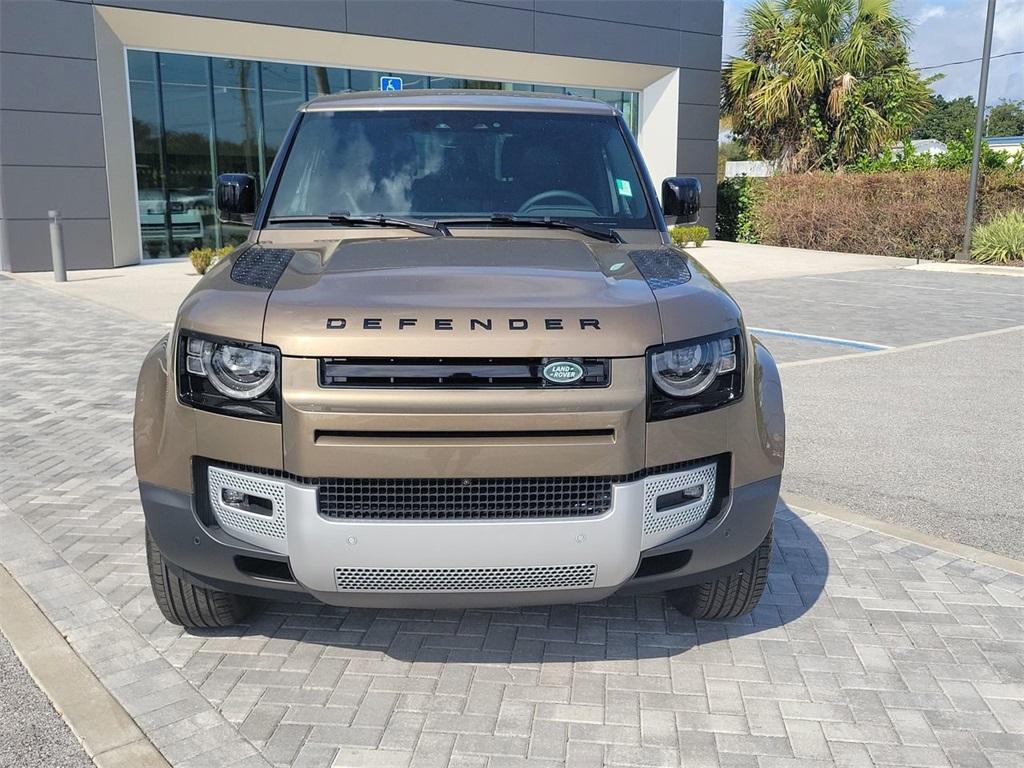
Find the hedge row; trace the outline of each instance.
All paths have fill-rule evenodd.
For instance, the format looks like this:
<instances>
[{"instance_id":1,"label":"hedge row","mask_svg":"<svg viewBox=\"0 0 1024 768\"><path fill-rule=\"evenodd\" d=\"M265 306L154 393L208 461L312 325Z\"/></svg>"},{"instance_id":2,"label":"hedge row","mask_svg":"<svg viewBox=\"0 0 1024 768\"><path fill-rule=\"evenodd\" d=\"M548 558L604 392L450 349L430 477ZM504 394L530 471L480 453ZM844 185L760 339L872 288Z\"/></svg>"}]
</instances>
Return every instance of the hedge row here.
<instances>
[{"instance_id":1,"label":"hedge row","mask_svg":"<svg viewBox=\"0 0 1024 768\"><path fill-rule=\"evenodd\" d=\"M968 174L964 171L924 170L901 173L813 174L782 175L764 179L737 178L725 180L718 186L718 238L808 249L932 259L953 259L959 252L963 235ZM1000 213L1024 208L1024 174L1017 172L987 172L979 185L977 222L987 222Z\"/></svg>"}]
</instances>

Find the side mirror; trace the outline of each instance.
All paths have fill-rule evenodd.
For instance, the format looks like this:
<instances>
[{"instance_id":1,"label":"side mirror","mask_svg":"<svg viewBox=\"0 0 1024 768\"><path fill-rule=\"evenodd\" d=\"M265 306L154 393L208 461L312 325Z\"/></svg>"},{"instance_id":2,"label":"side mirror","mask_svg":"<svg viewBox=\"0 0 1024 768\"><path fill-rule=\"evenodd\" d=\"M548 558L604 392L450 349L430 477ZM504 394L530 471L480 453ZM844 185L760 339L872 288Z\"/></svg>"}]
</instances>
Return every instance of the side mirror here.
<instances>
[{"instance_id":1,"label":"side mirror","mask_svg":"<svg viewBox=\"0 0 1024 768\"><path fill-rule=\"evenodd\" d=\"M701 203L701 185L699 179L692 177L671 177L663 180L661 194L663 211L667 220L675 219L668 223L683 224L692 224L697 222Z\"/></svg>"},{"instance_id":2,"label":"side mirror","mask_svg":"<svg viewBox=\"0 0 1024 768\"><path fill-rule=\"evenodd\" d=\"M216 190L216 201L219 218L222 223L234 223L249 224L253 222L257 204L257 181L252 175L230 173L218 175Z\"/></svg>"}]
</instances>

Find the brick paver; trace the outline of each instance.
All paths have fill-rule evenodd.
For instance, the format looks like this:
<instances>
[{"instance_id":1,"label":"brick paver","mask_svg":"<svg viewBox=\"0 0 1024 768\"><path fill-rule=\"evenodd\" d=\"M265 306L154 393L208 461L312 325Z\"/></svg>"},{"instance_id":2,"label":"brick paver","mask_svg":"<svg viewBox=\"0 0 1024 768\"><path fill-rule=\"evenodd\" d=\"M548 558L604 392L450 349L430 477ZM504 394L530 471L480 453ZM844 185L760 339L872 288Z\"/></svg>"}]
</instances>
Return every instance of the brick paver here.
<instances>
[{"instance_id":1,"label":"brick paver","mask_svg":"<svg viewBox=\"0 0 1024 768\"><path fill-rule=\"evenodd\" d=\"M1015 766L1024 765L1024 578L819 515L777 514L776 545L768 591L754 615L731 622L695 622L676 613L657 597L621 598L573 607L428 612L345 609L309 603L270 605L239 630L186 633L163 621L149 593L143 550L143 520L132 467L131 423L134 382L143 353L164 332L100 307L11 280L0 282L0 445L0 558L171 762L179 766L459 766L720 766L724 768L826 766Z\"/></svg>"}]
</instances>

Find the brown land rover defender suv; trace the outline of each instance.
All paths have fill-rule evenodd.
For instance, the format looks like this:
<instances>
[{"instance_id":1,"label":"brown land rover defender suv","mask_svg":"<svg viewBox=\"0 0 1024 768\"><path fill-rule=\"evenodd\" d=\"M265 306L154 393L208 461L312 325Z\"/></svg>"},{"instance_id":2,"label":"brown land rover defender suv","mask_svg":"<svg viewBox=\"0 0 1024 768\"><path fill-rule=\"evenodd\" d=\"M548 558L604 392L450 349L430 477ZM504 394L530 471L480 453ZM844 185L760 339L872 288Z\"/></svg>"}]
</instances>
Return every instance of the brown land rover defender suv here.
<instances>
[{"instance_id":1,"label":"brown land rover defender suv","mask_svg":"<svg viewBox=\"0 0 1024 768\"><path fill-rule=\"evenodd\" d=\"M217 200L222 220L252 225L248 240L201 279L180 307L173 331L146 356L139 378L134 425L137 472L146 521L149 568L156 600L168 620L188 626L226 626L241 619L253 596L309 595L335 605L418 608L542 604L599 600L617 592L663 592L684 614L706 618L733 617L753 609L764 589L783 462L785 429L779 373L769 352L747 332L735 301L691 255L672 246L665 223L695 220L701 191L694 178L665 179L659 199L621 114L598 101L528 93L429 91L333 95L301 107L259 195L254 178L234 173L219 178Z\"/></svg>"}]
</instances>

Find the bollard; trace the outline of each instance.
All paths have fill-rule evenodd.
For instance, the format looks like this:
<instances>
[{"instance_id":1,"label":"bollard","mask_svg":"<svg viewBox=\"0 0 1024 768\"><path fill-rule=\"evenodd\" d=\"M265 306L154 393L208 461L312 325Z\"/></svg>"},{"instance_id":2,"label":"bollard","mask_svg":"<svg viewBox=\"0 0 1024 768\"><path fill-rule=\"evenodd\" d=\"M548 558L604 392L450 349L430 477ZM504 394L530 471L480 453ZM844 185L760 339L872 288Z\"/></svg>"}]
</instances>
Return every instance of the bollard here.
<instances>
[{"instance_id":1,"label":"bollard","mask_svg":"<svg viewBox=\"0 0 1024 768\"><path fill-rule=\"evenodd\" d=\"M67 282L67 275L64 256L62 224L59 211L49 210L49 217L50 241L54 276L56 282Z\"/></svg>"}]
</instances>

